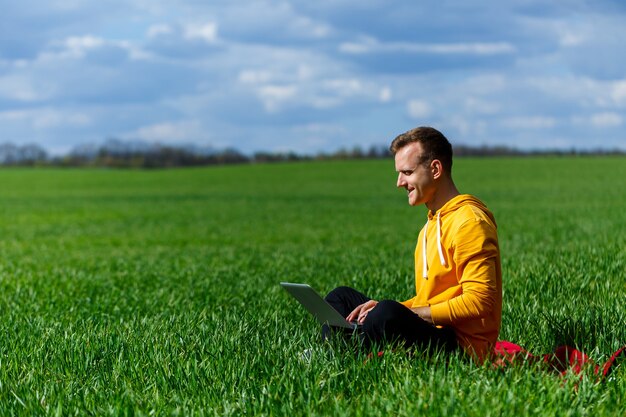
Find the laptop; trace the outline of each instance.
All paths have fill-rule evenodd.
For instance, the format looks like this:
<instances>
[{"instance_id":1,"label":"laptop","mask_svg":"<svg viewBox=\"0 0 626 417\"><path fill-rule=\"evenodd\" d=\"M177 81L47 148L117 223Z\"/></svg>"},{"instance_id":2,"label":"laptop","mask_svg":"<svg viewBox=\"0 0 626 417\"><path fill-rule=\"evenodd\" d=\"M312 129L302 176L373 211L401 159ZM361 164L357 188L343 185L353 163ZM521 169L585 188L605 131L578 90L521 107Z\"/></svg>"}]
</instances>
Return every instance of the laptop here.
<instances>
[{"instance_id":1,"label":"laptop","mask_svg":"<svg viewBox=\"0 0 626 417\"><path fill-rule=\"evenodd\" d=\"M356 322L349 322L336 310L327 302L310 286L306 284L297 283L281 282L280 285L297 300L322 324L346 328L354 330L358 329L361 325Z\"/></svg>"}]
</instances>

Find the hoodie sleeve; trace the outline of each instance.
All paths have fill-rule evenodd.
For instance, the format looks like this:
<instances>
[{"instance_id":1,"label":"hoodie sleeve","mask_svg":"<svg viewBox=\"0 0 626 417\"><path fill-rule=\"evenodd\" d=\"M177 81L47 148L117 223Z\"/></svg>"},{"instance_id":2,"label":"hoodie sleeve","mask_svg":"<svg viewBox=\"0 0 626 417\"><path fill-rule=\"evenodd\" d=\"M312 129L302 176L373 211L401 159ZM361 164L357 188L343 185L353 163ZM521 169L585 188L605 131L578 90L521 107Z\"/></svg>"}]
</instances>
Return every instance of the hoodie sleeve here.
<instances>
[{"instance_id":1,"label":"hoodie sleeve","mask_svg":"<svg viewBox=\"0 0 626 417\"><path fill-rule=\"evenodd\" d=\"M499 251L495 226L484 219L478 218L471 218L464 222L459 228L453 241L454 259L456 266L456 273L462 290L461 294L447 301L431 306L431 312L434 323L438 325L452 325L468 320L482 318L490 314L496 302L497 294L497 259Z\"/></svg>"},{"instance_id":2,"label":"hoodie sleeve","mask_svg":"<svg viewBox=\"0 0 626 417\"><path fill-rule=\"evenodd\" d=\"M405 301L401 301L400 304L401 304L408 308L412 308L413 304L413 302L416 297L412 297L412 298Z\"/></svg>"}]
</instances>

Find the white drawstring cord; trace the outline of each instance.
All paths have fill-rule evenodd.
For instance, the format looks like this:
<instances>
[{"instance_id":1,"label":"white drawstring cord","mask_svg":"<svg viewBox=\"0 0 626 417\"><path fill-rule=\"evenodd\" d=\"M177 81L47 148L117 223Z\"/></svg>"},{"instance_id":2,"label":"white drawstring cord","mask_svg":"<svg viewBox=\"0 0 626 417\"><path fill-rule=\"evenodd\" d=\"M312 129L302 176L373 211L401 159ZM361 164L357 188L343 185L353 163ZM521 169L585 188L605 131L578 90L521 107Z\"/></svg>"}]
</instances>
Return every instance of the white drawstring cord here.
<instances>
[{"instance_id":1,"label":"white drawstring cord","mask_svg":"<svg viewBox=\"0 0 626 417\"><path fill-rule=\"evenodd\" d=\"M423 266L422 272L423 278L428 279L427 253L426 249L427 243L427 239L428 219L423 230L422 252Z\"/></svg>"},{"instance_id":2,"label":"white drawstring cord","mask_svg":"<svg viewBox=\"0 0 626 417\"><path fill-rule=\"evenodd\" d=\"M438 213L437 216L437 241L438 249L441 265L445 267L447 266L445 258L443 253L443 249L441 243L441 224L440 213Z\"/></svg>"},{"instance_id":3,"label":"white drawstring cord","mask_svg":"<svg viewBox=\"0 0 626 417\"><path fill-rule=\"evenodd\" d=\"M429 221L427 220L423 230L422 249L422 258L423 262L422 269L422 274L423 278L428 279L427 249L427 239L428 225ZM437 245L440 262L443 267L447 267L446 259L445 258L441 242L441 223L440 214L438 212L436 221L437 223Z\"/></svg>"}]
</instances>

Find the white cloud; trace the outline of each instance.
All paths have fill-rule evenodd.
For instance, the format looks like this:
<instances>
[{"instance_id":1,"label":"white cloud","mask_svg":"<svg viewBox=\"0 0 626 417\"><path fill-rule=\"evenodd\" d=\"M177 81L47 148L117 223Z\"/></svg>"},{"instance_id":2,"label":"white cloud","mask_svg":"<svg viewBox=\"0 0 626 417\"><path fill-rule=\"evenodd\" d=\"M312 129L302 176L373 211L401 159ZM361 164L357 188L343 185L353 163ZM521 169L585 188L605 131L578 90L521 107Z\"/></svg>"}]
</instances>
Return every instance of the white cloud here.
<instances>
[{"instance_id":1,"label":"white cloud","mask_svg":"<svg viewBox=\"0 0 626 417\"><path fill-rule=\"evenodd\" d=\"M310 37L320 39L328 37L333 31L331 27L325 24L317 22L310 18L306 17L299 16L295 16L288 20L288 24L291 28L294 33L305 34Z\"/></svg>"},{"instance_id":2,"label":"white cloud","mask_svg":"<svg viewBox=\"0 0 626 417\"><path fill-rule=\"evenodd\" d=\"M279 44L285 41L289 42L300 41L318 41L327 39L337 34L332 23L327 22L328 16L318 17L299 10L300 6L291 1L275 0L248 0L243 2L227 2L213 9L219 17L220 25L224 27L224 37L229 35L234 39L260 43L272 43L279 39Z\"/></svg>"},{"instance_id":3,"label":"white cloud","mask_svg":"<svg viewBox=\"0 0 626 417\"><path fill-rule=\"evenodd\" d=\"M543 32L557 40L559 46L567 48L573 47L577 47L588 41L593 37L594 27L587 22L582 20L564 19L563 18L552 20L542 18L530 21L526 21L528 28L533 31L539 33Z\"/></svg>"},{"instance_id":4,"label":"white cloud","mask_svg":"<svg viewBox=\"0 0 626 417\"><path fill-rule=\"evenodd\" d=\"M277 113L287 108L286 103L290 105L289 109L300 108L311 108L325 110L343 105L359 98L362 103L379 102L381 95L381 87L375 83L366 82L356 77L327 77L329 70L323 60L316 62L315 57L303 56L300 63L295 67L286 66L280 61L274 61L272 65L266 64L258 69L248 69L240 71L237 76L237 81L246 88L251 87L252 91L262 103L265 110L270 113ZM387 95L389 100L391 91L384 90L383 99Z\"/></svg>"},{"instance_id":5,"label":"white cloud","mask_svg":"<svg viewBox=\"0 0 626 417\"><path fill-rule=\"evenodd\" d=\"M493 73L474 75L472 74L463 80L463 84L468 92L475 94L485 95L486 94L500 93L508 89L512 84L502 72L493 72Z\"/></svg>"},{"instance_id":6,"label":"white cloud","mask_svg":"<svg viewBox=\"0 0 626 417\"><path fill-rule=\"evenodd\" d=\"M349 41L340 43L338 48L340 52L348 54L364 54L373 52L379 48L379 42L373 38L369 37L363 37L358 41Z\"/></svg>"},{"instance_id":7,"label":"white cloud","mask_svg":"<svg viewBox=\"0 0 626 417\"><path fill-rule=\"evenodd\" d=\"M503 126L512 129L539 129L550 128L554 127L557 123L556 119L551 117L539 116L519 116L517 117L510 117L502 119L501 124Z\"/></svg>"},{"instance_id":8,"label":"white cloud","mask_svg":"<svg viewBox=\"0 0 626 417\"><path fill-rule=\"evenodd\" d=\"M470 54L481 55L506 54L515 52L516 48L508 42L495 42L493 43L462 43L440 44L415 45L409 44L403 44L399 45L399 49L408 51L421 52L428 52L442 54Z\"/></svg>"},{"instance_id":9,"label":"white cloud","mask_svg":"<svg viewBox=\"0 0 626 417\"><path fill-rule=\"evenodd\" d=\"M50 97L53 93L55 89L52 83L32 77L27 74L20 74L18 73L0 78L0 98L4 98L18 102L35 102L44 100Z\"/></svg>"},{"instance_id":10,"label":"white cloud","mask_svg":"<svg viewBox=\"0 0 626 417\"><path fill-rule=\"evenodd\" d=\"M308 104L314 108L323 110L328 109L334 108L341 105L343 102L339 97L333 96L327 96L320 95L311 97L308 101Z\"/></svg>"},{"instance_id":11,"label":"white cloud","mask_svg":"<svg viewBox=\"0 0 626 417\"><path fill-rule=\"evenodd\" d=\"M259 69L245 69L238 72L237 80L241 83L254 85L265 84L279 80L284 82L289 80L293 81L302 82L314 80L316 70L309 65L300 64L295 70L290 70L282 69L274 71L267 68Z\"/></svg>"},{"instance_id":12,"label":"white cloud","mask_svg":"<svg viewBox=\"0 0 626 417\"><path fill-rule=\"evenodd\" d=\"M566 31L562 33L559 41L561 45L566 47L577 46L581 45L586 39L584 35L579 32L570 31Z\"/></svg>"},{"instance_id":13,"label":"white cloud","mask_svg":"<svg viewBox=\"0 0 626 417\"><path fill-rule=\"evenodd\" d=\"M218 28L216 22L209 22L204 24L189 24L184 27L183 35L187 39L192 40L196 40L196 39L204 41L209 44L217 42L217 34Z\"/></svg>"},{"instance_id":14,"label":"white cloud","mask_svg":"<svg viewBox=\"0 0 626 417\"><path fill-rule=\"evenodd\" d=\"M574 104L584 109L597 107L604 108L615 104L613 99L618 97L614 94L619 90L612 88L613 84L604 80L593 79L585 76L580 76L570 75L561 77L549 76L534 76L527 79L524 82L531 91L535 91L538 94L556 100L560 103L566 104L570 106Z\"/></svg>"},{"instance_id":15,"label":"white cloud","mask_svg":"<svg viewBox=\"0 0 626 417\"><path fill-rule=\"evenodd\" d=\"M81 127L89 125L92 119L87 115L70 111L63 112L52 109L46 109L36 116L33 121L33 126L37 129L46 130L51 128L55 128L68 126Z\"/></svg>"},{"instance_id":16,"label":"white cloud","mask_svg":"<svg viewBox=\"0 0 626 417\"><path fill-rule=\"evenodd\" d=\"M32 64L47 65L55 65L56 63L71 60L82 60L88 53L106 50L121 52L130 59L137 60L151 58L150 54L142 49L138 44L125 40L112 40L90 35L83 36L71 36L59 41L51 41L47 48L41 52L34 61L30 61L22 66L27 67Z\"/></svg>"},{"instance_id":17,"label":"white cloud","mask_svg":"<svg viewBox=\"0 0 626 417\"><path fill-rule=\"evenodd\" d=\"M211 138L209 134L199 121L193 120L184 120L186 121L168 122L163 122L140 127L134 131L128 132L121 135L123 137L129 139L138 139L150 142L167 143L180 143L206 141Z\"/></svg>"},{"instance_id":18,"label":"white cloud","mask_svg":"<svg viewBox=\"0 0 626 417\"><path fill-rule=\"evenodd\" d=\"M380 89L379 97L379 101L383 103L385 103L389 102L392 98L392 89L386 86Z\"/></svg>"},{"instance_id":19,"label":"white cloud","mask_svg":"<svg viewBox=\"0 0 626 417\"><path fill-rule=\"evenodd\" d=\"M174 30L173 29L170 25L166 24L154 24L156 25L152 25L148 28L147 35L149 38L153 38L162 35L167 35L172 34Z\"/></svg>"},{"instance_id":20,"label":"white cloud","mask_svg":"<svg viewBox=\"0 0 626 417\"><path fill-rule=\"evenodd\" d=\"M297 149L292 146L292 150L300 152L318 152L327 150L330 145L337 144L337 139L350 135L349 131L346 127L337 124L311 123L307 124L292 126L289 136L293 138L297 138Z\"/></svg>"},{"instance_id":21,"label":"white cloud","mask_svg":"<svg viewBox=\"0 0 626 417\"><path fill-rule=\"evenodd\" d=\"M622 116L616 113L612 112L606 112L604 113L597 113L592 115L590 119L592 124L596 127L603 128L607 128L621 126L623 122Z\"/></svg>"},{"instance_id":22,"label":"white cloud","mask_svg":"<svg viewBox=\"0 0 626 417\"><path fill-rule=\"evenodd\" d=\"M104 39L90 35L85 36L76 36L65 39L64 43L67 49L71 51L75 52L79 54L87 50L96 48L101 46L105 43Z\"/></svg>"},{"instance_id":23,"label":"white cloud","mask_svg":"<svg viewBox=\"0 0 626 417\"><path fill-rule=\"evenodd\" d=\"M267 85L259 88L258 91L258 96L262 102L264 107L267 112L272 113L277 112L283 104L294 97L295 97L298 88L294 85Z\"/></svg>"},{"instance_id":24,"label":"white cloud","mask_svg":"<svg viewBox=\"0 0 626 417\"><path fill-rule=\"evenodd\" d=\"M493 101L475 97L471 96L467 96L463 101L464 105L466 111L470 113L487 114L497 114L502 110L502 106L498 103Z\"/></svg>"},{"instance_id":25,"label":"white cloud","mask_svg":"<svg viewBox=\"0 0 626 417\"><path fill-rule=\"evenodd\" d=\"M297 73L297 79L301 81L305 81L311 79L315 76L316 72L314 68L312 66L303 64L298 66Z\"/></svg>"},{"instance_id":26,"label":"white cloud","mask_svg":"<svg viewBox=\"0 0 626 417\"><path fill-rule=\"evenodd\" d=\"M74 59L84 57L87 52L104 46L107 42L105 39L91 35L86 35L82 36L71 36L59 41L52 41L49 46L54 47L51 49L49 48L43 51L38 58L39 61L52 61L66 59Z\"/></svg>"},{"instance_id":27,"label":"white cloud","mask_svg":"<svg viewBox=\"0 0 626 417\"><path fill-rule=\"evenodd\" d=\"M253 70L249 69L240 71L238 77L239 82L247 84L259 84L266 83L272 80L273 77L271 72L267 70Z\"/></svg>"},{"instance_id":28,"label":"white cloud","mask_svg":"<svg viewBox=\"0 0 626 417\"><path fill-rule=\"evenodd\" d=\"M348 133L347 129L340 125L332 124L312 123L308 123L310 124L298 125L293 126L292 131L296 134L317 134L325 132L335 134L343 134Z\"/></svg>"},{"instance_id":29,"label":"white cloud","mask_svg":"<svg viewBox=\"0 0 626 417\"><path fill-rule=\"evenodd\" d=\"M356 78L349 78L345 79L340 78L336 79L322 80L322 88L330 92L334 95L345 97L353 96L362 92L364 88L360 80Z\"/></svg>"},{"instance_id":30,"label":"white cloud","mask_svg":"<svg viewBox=\"0 0 626 417\"><path fill-rule=\"evenodd\" d=\"M621 80L614 83L610 88L610 96L615 103L620 106L626 105L626 80Z\"/></svg>"},{"instance_id":31,"label":"white cloud","mask_svg":"<svg viewBox=\"0 0 626 417\"><path fill-rule=\"evenodd\" d=\"M432 113L432 109L428 102L424 100L419 100L415 99L411 100L407 103L407 110L410 117L416 119L420 119L429 117Z\"/></svg>"},{"instance_id":32,"label":"white cloud","mask_svg":"<svg viewBox=\"0 0 626 417\"><path fill-rule=\"evenodd\" d=\"M344 42L339 45L339 51L348 54L362 54L378 52L417 53L425 53L446 55L457 54L480 55L510 54L516 52L515 46L507 42L486 42L464 43L425 43L403 42L382 42L370 37L367 37L355 42L354 41Z\"/></svg>"},{"instance_id":33,"label":"white cloud","mask_svg":"<svg viewBox=\"0 0 626 417\"><path fill-rule=\"evenodd\" d=\"M444 126L449 126L453 129L458 131L460 135L455 141L457 143L467 143L468 138L473 145L477 145L475 138L478 138L484 135L487 130L487 123L483 120L472 118L468 120L464 117L460 116L453 116L444 122Z\"/></svg>"},{"instance_id":34,"label":"white cloud","mask_svg":"<svg viewBox=\"0 0 626 417\"><path fill-rule=\"evenodd\" d=\"M35 130L48 130L53 128L74 127L84 127L89 125L92 121L91 117L84 113L78 112L74 110L66 110L64 111L52 108L35 108L31 109L0 112L0 121L7 123L18 123L26 125Z\"/></svg>"}]
</instances>

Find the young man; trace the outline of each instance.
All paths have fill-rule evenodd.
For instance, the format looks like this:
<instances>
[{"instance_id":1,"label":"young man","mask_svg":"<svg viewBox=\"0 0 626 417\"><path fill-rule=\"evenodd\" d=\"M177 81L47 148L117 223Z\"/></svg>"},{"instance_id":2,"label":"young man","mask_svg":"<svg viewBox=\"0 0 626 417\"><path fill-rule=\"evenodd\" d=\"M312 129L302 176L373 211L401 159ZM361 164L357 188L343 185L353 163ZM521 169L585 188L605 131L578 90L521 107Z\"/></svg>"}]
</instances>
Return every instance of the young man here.
<instances>
[{"instance_id":1,"label":"young man","mask_svg":"<svg viewBox=\"0 0 626 417\"><path fill-rule=\"evenodd\" d=\"M452 147L442 133L430 127L419 127L396 137L389 148L395 156L395 168L398 173L397 187L406 189L410 206L425 204L428 209L428 220L419 235L415 252L416 296L402 302L390 300L375 301L349 287L339 287L328 294L326 300L350 321L357 321L362 324L361 335L366 347L378 342L393 341L402 343L407 347L415 346L428 349L442 349L448 353L460 347L474 358L481 361L487 358L497 339L501 323L502 297L501 267L495 220L492 214L481 201L472 196L460 194L452 179Z\"/></svg>"}]
</instances>

